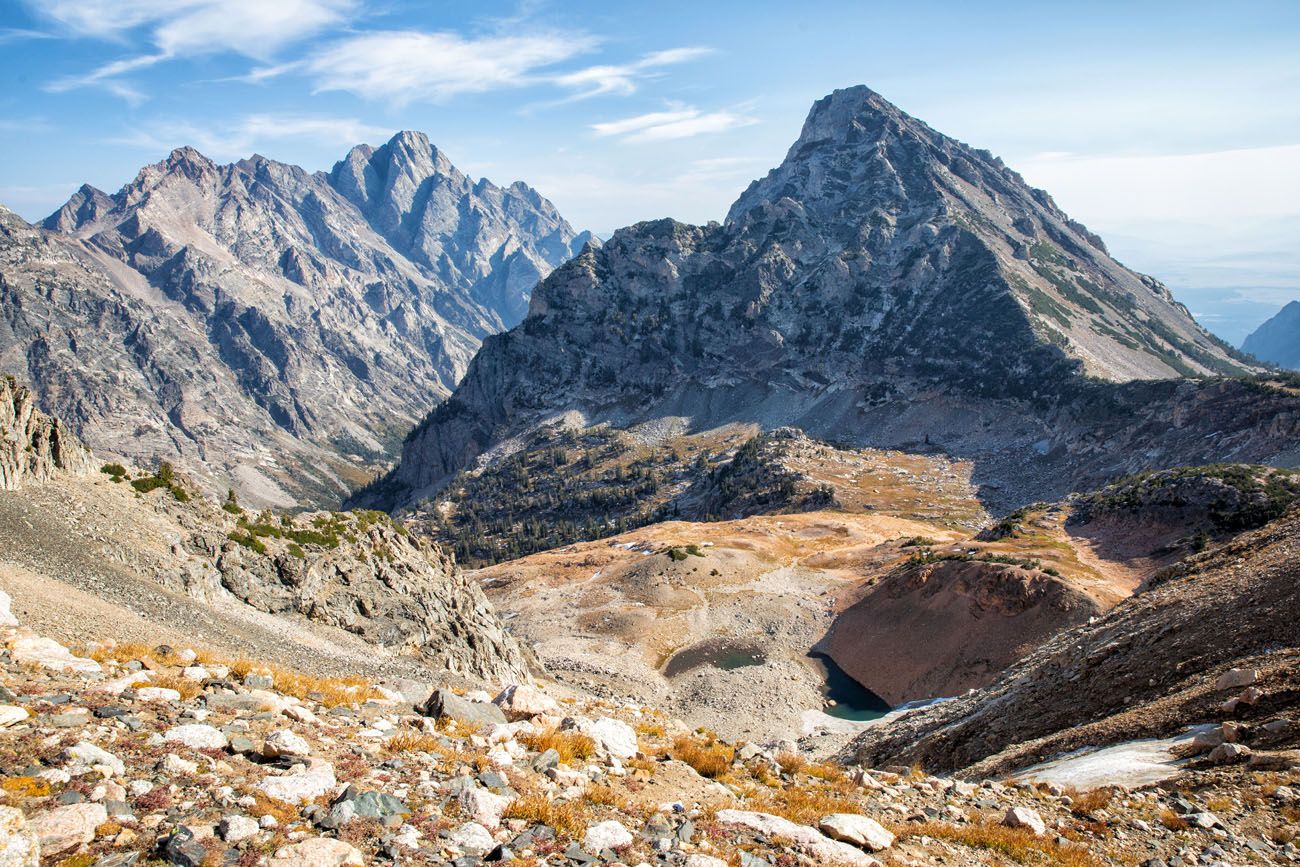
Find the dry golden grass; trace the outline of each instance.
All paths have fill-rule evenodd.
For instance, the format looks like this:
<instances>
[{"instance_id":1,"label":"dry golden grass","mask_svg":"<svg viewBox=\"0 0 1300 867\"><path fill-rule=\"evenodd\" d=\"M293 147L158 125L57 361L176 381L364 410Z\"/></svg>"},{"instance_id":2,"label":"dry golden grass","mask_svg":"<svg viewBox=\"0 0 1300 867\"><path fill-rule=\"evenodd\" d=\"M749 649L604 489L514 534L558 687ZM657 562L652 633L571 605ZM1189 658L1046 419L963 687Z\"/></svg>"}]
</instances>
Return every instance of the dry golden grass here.
<instances>
[{"instance_id":1,"label":"dry golden grass","mask_svg":"<svg viewBox=\"0 0 1300 867\"><path fill-rule=\"evenodd\" d=\"M776 755L775 759L778 765L785 773L793 775L803 771L807 766L807 761L802 755L792 752L781 752Z\"/></svg>"},{"instance_id":2,"label":"dry golden grass","mask_svg":"<svg viewBox=\"0 0 1300 867\"><path fill-rule=\"evenodd\" d=\"M1158 818L1161 824L1168 829L1176 831L1185 830L1190 827L1188 820L1171 810L1166 809L1161 812Z\"/></svg>"},{"instance_id":3,"label":"dry golden grass","mask_svg":"<svg viewBox=\"0 0 1300 867\"><path fill-rule=\"evenodd\" d=\"M592 805L611 807L626 813L633 806L625 795L609 785L602 784L589 786L584 793L585 800Z\"/></svg>"},{"instance_id":4,"label":"dry golden grass","mask_svg":"<svg viewBox=\"0 0 1300 867\"><path fill-rule=\"evenodd\" d=\"M39 778L27 776L19 776L17 777L10 777L0 781L0 789L12 796L19 798L36 797L44 797L50 795L50 786L48 781Z\"/></svg>"},{"instance_id":5,"label":"dry golden grass","mask_svg":"<svg viewBox=\"0 0 1300 867\"><path fill-rule=\"evenodd\" d=\"M710 778L720 777L730 769L735 755L734 747L719 741L712 737L708 737L704 740L699 740L694 737L683 735L675 739L670 753L672 757L687 764L702 776Z\"/></svg>"},{"instance_id":6,"label":"dry golden grass","mask_svg":"<svg viewBox=\"0 0 1300 867\"><path fill-rule=\"evenodd\" d=\"M936 822L925 822L904 825L891 828L900 840L912 837L926 836L973 848L997 853L1019 864L1048 864L1063 867L1101 867L1102 862L1083 847L1074 845L1064 846L1057 844L1053 838L1036 836L1031 830L1024 828L1010 828L994 822L981 822L959 825Z\"/></svg>"},{"instance_id":7,"label":"dry golden grass","mask_svg":"<svg viewBox=\"0 0 1300 867\"><path fill-rule=\"evenodd\" d=\"M1071 798L1070 811L1076 815L1087 817L1109 805L1114 797L1114 790L1107 788L1097 788L1086 791L1080 791L1072 789L1066 790L1065 794Z\"/></svg>"},{"instance_id":8,"label":"dry golden grass","mask_svg":"<svg viewBox=\"0 0 1300 867\"><path fill-rule=\"evenodd\" d=\"M861 805L856 801L838 793L813 791L793 786L777 789L750 801L745 809L771 813L797 823L815 826L821 818L831 813L861 813Z\"/></svg>"},{"instance_id":9,"label":"dry golden grass","mask_svg":"<svg viewBox=\"0 0 1300 867\"><path fill-rule=\"evenodd\" d=\"M201 682L193 680L172 674L155 674L147 684L140 684L144 686L172 689L178 692L183 700L190 700L198 696L202 691L203 687Z\"/></svg>"},{"instance_id":10,"label":"dry golden grass","mask_svg":"<svg viewBox=\"0 0 1300 867\"><path fill-rule=\"evenodd\" d=\"M634 728L639 735L649 738L662 739L666 737L666 729L662 724L655 722L648 722L644 721L636 724Z\"/></svg>"},{"instance_id":11,"label":"dry golden grass","mask_svg":"<svg viewBox=\"0 0 1300 867\"><path fill-rule=\"evenodd\" d=\"M249 814L257 819L267 815L273 816L282 828L283 827L299 818L299 809L295 805L273 799L260 791L253 791L255 802L253 806L248 808Z\"/></svg>"},{"instance_id":12,"label":"dry golden grass","mask_svg":"<svg viewBox=\"0 0 1300 867\"><path fill-rule=\"evenodd\" d=\"M518 736L519 742L533 751L542 752L548 749L554 749L559 755L561 762L570 763L577 759L586 759L595 754L595 742L587 735L574 731L561 731L553 727L537 733L523 733Z\"/></svg>"},{"instance_id":13,"label":"dry golden grass","mask_svg":"<svg viewBox=\"0 0 1300 867\"><path fill-rule=\"evenodd\" d=\"M586 830L589 814L581 804L573 802L557 802L542 794L533 794L517 799L508 806L503 814L504 818L520 819L535 824L545 824L556 830L558 836L572 839L580 837Z\"/></svg>"},{"instance_id":14,"label":"dry golden grass","mask_svg":"<svg viewBox=\"0 0 1300 867\"><path fill-rule=\"evenodd\" d=\"M394 755L406 752L440 752L443 748L440 742L434 736L413 732L401 732L389 738L383 745L382 750L387 755Z\"/></svg>"}]
</instances>

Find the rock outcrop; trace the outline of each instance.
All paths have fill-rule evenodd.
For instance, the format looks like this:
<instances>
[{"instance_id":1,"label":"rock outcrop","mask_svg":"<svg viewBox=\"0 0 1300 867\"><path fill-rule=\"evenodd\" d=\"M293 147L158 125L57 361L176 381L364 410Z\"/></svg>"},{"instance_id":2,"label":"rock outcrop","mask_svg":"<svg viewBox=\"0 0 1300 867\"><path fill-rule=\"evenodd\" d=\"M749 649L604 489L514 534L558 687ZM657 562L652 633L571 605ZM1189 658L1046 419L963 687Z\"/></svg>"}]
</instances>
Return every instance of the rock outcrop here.
<instances>
[{"instance_id":1,"label":"rock outcrop","mask_svg":"<svg viewBox=\"0 0 1300 867\"><path fill-rule=\"evenodd\" d=\"M457 390L407 437L400 466L355 501L395 509L427 498L458 471L503 452L522 434L554 419L622 427L658 420L679 420L694 432L733 422L798 426L817 438L888 447L926 447L983 460L989 480L1022 492L1089 469L1115 455L1066 455L1095 448L1098 429L1131 422L1149 380L1250 372L1250 363L1199 326L1161 283L1120 266L1095 237L993 156L941 135L862 86L836 92L817 102L783 163L743 193L722 223L695 227L664 219L619 230L602 248L586 250L539 284L523 324L486 341ZM1195 402L1196 394L1167 394L1153 412L1193 427L1192 442L1216 430L1202 415L1186 420L1176 401ZM1237 447L1275 455L1284 448L1273 431L1253 429L1241 433ZM1290 395L1282 424L1291 436L1300 426L1300 402ZM1245 421L1227 418L1228 430L1241 431Z\"/></svg>"},{"instance_id":2,"label":"rock outcrop","mask_svg":"<svg viewBox=\"0 0 1300 867\"><path fill-rule=\"evenodd\" d=\"M90 471L92 464L91 455L58 419L41 412L31 391L19 385L13 377L0 373L0 490L17 490L23 483L44 481L59 473L83 474Z\"/></svg>"},{"instance_id":3,"label":"rock outcrop","mask_svg":"<svg viewBox=\"0 0 1300 867\"><path fill-rule=\"evenodd\" d=\"M1294 370L1300 370L1300 301L1291 301L1276 314L1261 325L1244 340L1242 350L1261 360Z\"/></svg>"},{"instance_id":4,"label":"rock outcrop","mask_svg":"<svg viewBox=\"0 0 1300 867\"><path fill-rule=\"evenodd\" d=\"M967 769L970 774L1007 772L1078 748L1179 733L1187 724L1224 718L1265 719L1294 711L1300 655L1294 616L1300 604L1296 565L1300 560L1300 510L1158 573L1143 590L1100 617L1061 633L1006 670L990 687L903 717L888 726L864 732L846 755L869 765L918 763L937 770ZM1222 676L1234 668L1253 672L1254 694L1249 702L1224 703L1242 690Z\"/></svg>"},{"instance_id":5,"label":"rock outcrop","mask_svg":"<svg viewBox=\"0 0 1300 867\"><path fill-rule=\"evenodd\" d=\"M360 145L326 175L257 156L220 166L191 148L179 148L111 196L85 185L38 229L0 209L0 363L36 392L43 408L57 414L100 455L145 463L168 458L215 492L233 485L249 503L331 505L395 454L404 432L455 386L482 338L518 322L536 281L586 245L591 236L576 234L547 200L521 182L504 188L463 176L421 133L403 132L378 149Z\"/></svg>"}]
</instances>

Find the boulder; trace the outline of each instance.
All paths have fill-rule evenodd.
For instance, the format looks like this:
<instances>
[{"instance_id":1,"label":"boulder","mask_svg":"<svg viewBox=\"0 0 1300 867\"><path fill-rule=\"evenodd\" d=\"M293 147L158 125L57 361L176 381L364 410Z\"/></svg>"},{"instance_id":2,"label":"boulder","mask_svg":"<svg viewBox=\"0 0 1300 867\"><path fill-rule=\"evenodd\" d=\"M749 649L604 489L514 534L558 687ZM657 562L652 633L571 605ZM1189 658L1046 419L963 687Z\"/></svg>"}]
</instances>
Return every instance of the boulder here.
<instances>
[{"instance_id":1,"label":"boulder","mask_svg":"<svg viewBox=\"0 0 1300 867\"><path fill-rule=\"evenodd\" d=\"M0 628L16 627L20 624L13 614L11 609L12 601L10 595L4 591L0 591Z\"/></svg>"},{"instance_id":2,"label":"boulder","mask_svg":"<svg viewBox=\"0 0 1300 867\"><path fill-rule=\"evenodd\" d=\"M36 815L29 822L30 829L39 840L41 854L48 857L94 840L96 828L107 821L107 811L104 805L96 803L78 803L58 807Z\"/></svg>"},{"instance_id":3,"label":"boulder","mask_svg":"<svg viewBox=\"0 0 1300 867\"><path fill-rule=\"evenodd\" d=\"M259 833L260 827L257 820L241 815L225 816L218 825L218 832L223 840L228 843L235 843L255 836Z\"/></svg>"},{"instance_id":4,"label":"boulder","mask_svg":"<svg viewBox=\"0 0 1300 867\"><path fill-rule=\"evenodd\" d=\"M62 756L67 764L67 770L76 775L97 771L107 779L115 775L120 777L125 775L126 769L122 760L94 744L87 741L82 741L64 750Z\"/></svg>"},{"instance_id":5,"label":"boulder","mask_svg":"<svg viewBox=\"0 0 1300 867\"><path fill-rule=\"evenodd\" d=\"M793 841L796 847L822 862L846 864L850 867L882 867L880 861L851 845L831 839L812 827L800 825L780 817L765 813L728 809L718 811L716 818L720 824L746 828L769 837L780 837Z\"/></svg>"},{"instance_id":6,"label":"boulder","mask_svg":"<svg viewBox=\"0 0 1300 867\"><path fill-rule=\"evenodd\" d=\"M529 719L539 715L559 712L559 704L539 689L528 684L516 684L505 687L492 702L500 707L510 720Z\"/></svg>"},{"instance_id":7,"label":"boulder","mask_svg":"<svg viewBox=\"0 0 1300 867\"><path fill-rule=\"evenodd\" d=\"M1238 689L1252 685L1260 678L1258 670L1248 669L1232 668L1220 675L1215 684L1216 690Z\"/></svg>"},{"instance_id":8,"label":"boulder","mask_svg":"<svg viewBox=\"0 0 1300 867\"><path fill-rule=\"evenodd\" d=\"M329 762L319 759L311 759L308 765L298 767L286 774L268 777L257 783L256 787L270 797L287 803L300 804L312 801L336 788L337 782L333 767Z\"/></svg>"},{"instance_id":9,"label":"boulder","mask_svg":"<svg viewBox=\"0 0 1300 867\"><path fill-rule=\"evenodd\" d=\"M279 848L268 861L268 867L363 867L365 862L361 852L346 842L332 838L315 837Z\"/></svg>"},{"instance_id":10,"label":"boulder","mask_svg":"<svg viewBox=\"0 0 1300 867\"><path fill-rule=\"evenodd\" d=\"M818 829L833 839L853 844L873 852L889 848L893 843L896 836L872 819L862 815L838 813L825 816L819 821Z\"/></svg>"},{"instance_id":11,"label":"boulder","mask_svg":"<svg viewBox=\"0 0 1300 867\"><path fill-rule=\"evenodd\" d=\"M283 757L308 757L311 753L311 746L306 740L291 730L283 729L273 732L267 736L264 742L262 753L265 758L272 759Z\"/></svg>"},{"instance_id":12,"label":"boulder","mask_svg":"<svg viewBox=\"0 0 1300 867\"><path fill-rule=\"evenodd\" d=\"M185 724L170 728L164 734L164 740L170 742L178 742L193 749L225 749L228 745L228 738L218 729L208 724Z\"/></svg>"},{"instance_id":13,"label":"boulder","mask_svg":"<svg viewBox=\"0 0 1300 867\"><path fill-rule=\"evenodd\" d=\"M1246 746L1236 743L1223 743L1213 749L1208 756L1208 760L1215 764L1228 764L1245 761L1251 757L1251 750Z\"/></svg>"},{"instance_id":14,"label":"boulder","mask_svg":"<svg viewBox=\"0 0 1300 867\"><path fill-rule=\"evenodd\" d=\"M449 839L452 844L465 853L473 855L480 855L488 852L496 847L496 842L491 833L481 825L474 822L468 822L461 825L452 832Z\"/></svg>"},{"instance_id":15,"label":"boulder","mask_svg":"<svg viewBox=\"0 0 1300 867\"><path fill-rule=\"evenodd\" d=\"M1039 814L1035 811L1026 807L1015 806L1008 809L1003 817L1002 824L1007 827L1018 828L1029 828L1036 836L1041 836L1046 833L1046 824Z\"/></svg>"},{"instance_id":16,"label":"boulder","mask_svg":"<svg viewBox=\"0 0 1300 867\"><path fill-rule=\"evenodd\" d=\"M181 698L179 691L173 689L161 687L143 687L136 690L135 693L137 699L143 701L178 702Z\"/></svg>"},{"instance_id":17,"label":"boulder","mask_svg":"<svg viewBox=\"0 0 1300 867\"><path fill-rule=\"evenodd\" d=\"M458 798L461 813L486 828L493 829L498 827L504 812L514 799L507 796L495 794L485 789L476 787L468 787L461 791Z\"/></svg>"},{"instance_id":18,"label":"boulder","mask_svg":"<svg viewBox=\"0 0 1300 867\"><path fill-rule=\"evenodd\" d=\"M583 838L582 848L588 853L597 854L607 849L614 850L631 845L634 840L633 834L618 821L608 820L587 828Z\"/></svg>"},{"instance_id":19,"label":"boulder","mask_svg":"<svg viewBox=\"0 0 1300 867\"><path fill-rule=\"evenodd\" d=\"M22 812L14 807L0 806L0 867L39 867L40 855L40 844L36 834L28 825Z\"/></svg>"},{"instance_id":20,"label":"boulder","mask_svg":"<svg viewBox=\"0 0 1300 867\"><path fill-rule=\"evenodd\" d=\"M418 710L423 714L435 718L449 717L459 722L483 725L507 722L504 712L494 704L479 702L472 702L458 696L446 689L439 689L434 691Z\"/></svg>"},{"instance_id":21,"label":"boulder","mask_svg":"<svg viewBox=\"0 0 1300 867\"><path fill-rule=\"evenodd\" d=\"M19 633L6 641L13 662L19 665L33 665L50 670L83 674L101 674L102 666L94 660L73 655L66 647L51 639L37 635Z\"/></svg>"},{"instance_id":22,"label":"boulder","mask_svg":"<svg viewBox=\"0 0 1300 867\"><path fill-rule=\"evenodd\" d=\"M30 714L26 709L15 705L0 705L0 729L6 728L24 721L29 718Z\"/></svg>"},{"instance_id":23,"label":"boulder","mask_svg":"<svg viewBox=\"0 0 1300 867\"><path fill-rule=\"evenodd\" d=\"M601 718L594 721L581 719L576 722L576 729L592 738L599 750L609 755L620 758L632 758L639 752L636 731L628 724L614 718Z\"/></svg>"}]
</instances>

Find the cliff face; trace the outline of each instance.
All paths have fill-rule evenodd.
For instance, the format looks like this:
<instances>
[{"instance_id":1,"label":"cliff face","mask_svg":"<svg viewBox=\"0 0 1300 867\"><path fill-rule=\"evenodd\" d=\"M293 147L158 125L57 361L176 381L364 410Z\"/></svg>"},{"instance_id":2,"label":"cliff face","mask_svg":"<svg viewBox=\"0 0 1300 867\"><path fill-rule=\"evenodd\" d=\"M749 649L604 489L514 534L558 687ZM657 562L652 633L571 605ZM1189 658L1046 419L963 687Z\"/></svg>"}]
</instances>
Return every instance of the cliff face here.
<instances>
[{"instance_id":1,"label":"cliff face","mask_svg":"<svg viewBox=\"0 0 1300 867\"><path fill-rule=\"evenodd\" d=\"M92 469L92 456L60 422L37 409L34 395L8 375L0 374L0 490L16 490L25 483L45 481L61 473L84 474Z\"/></svg>"},{"instance_id":2,"label":"cliff face","mask_svg":"<svg viewBox=\"0 0 1300 867\"><path fill-rule=\"evenodd\" d=\"M1051 433L1042 410L1091 380L1112 383L1249 371L1249 365L1198 325L1156 280L1133 273L1110 258L1099 240L991 155L945 137L862 86L837 92L817 102L783 163L740 195L724 223L698 227L665 220L628 227L559 268L534 291L528 318L517 328L486 341L454 395L425 419L407 440L399 468L357 501L395 507L421 500L481 454L550 419L628 426L655 419L684 419L695 431L730 422L799 426L813 435L895 447L929 437L955 453L1022 450Z\"/></svg>"},{"instance_id":3,"label":"cliff face","mask_svg":"<svg viewBox=\"0 0 1300 867\"><path fill-rule=\"evenodd\" d=\"M0 217L0 363L33 388L42 403L104 454L142 461L169 458L216 492L232 484L250 502L279 505L332 503L393 456L402 434L454 387L483 338L520 320L535 282L586 244L543 197L520 182L505 188L465 177L422 134L406 132L379 148L357 147L327 175L256 156L223 166L190 148L178 148L112 196L85 186L37 229L5 211Z\"/></svg>"}]
</instances>

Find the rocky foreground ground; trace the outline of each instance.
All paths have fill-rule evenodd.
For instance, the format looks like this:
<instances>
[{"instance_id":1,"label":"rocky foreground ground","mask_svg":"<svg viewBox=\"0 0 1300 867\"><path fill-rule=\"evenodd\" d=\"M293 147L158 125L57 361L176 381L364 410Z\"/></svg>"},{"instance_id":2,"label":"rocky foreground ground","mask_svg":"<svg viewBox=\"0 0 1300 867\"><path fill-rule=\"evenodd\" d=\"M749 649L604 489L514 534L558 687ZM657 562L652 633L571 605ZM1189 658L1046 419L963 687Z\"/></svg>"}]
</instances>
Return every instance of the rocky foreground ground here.
<instances>
[{"instance_id":1,"label":"rocky foreground ground","mask_svg":"<svg viewBox=\"0 0 1300 867\"><path fill-rule=\"evenodd\" d=\"M17 624L4 601L0 675L0 865L264 865L278 867L380 863L473 865L502 861L529 864L722 865L873 864L1251 864L1300 862L1300 773L1285 757L1267 768L1230 764L1194 770L1159 788L1079 792L1006 780L959 780L927 776L920 768L850 769L808 761L793 744L726 743L641 706L552 698L534 684L508 684L496 695L440 690L417 696L356 679L324 679L246 659L223 659L189 648L92 642L72 650Z\"/></svg>"}]
</instances>

